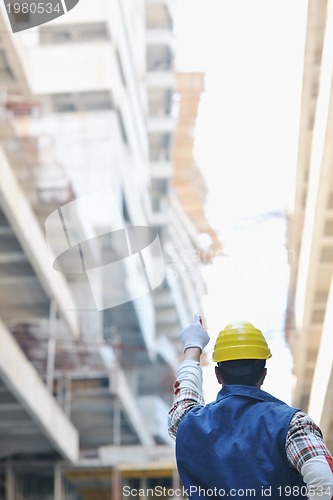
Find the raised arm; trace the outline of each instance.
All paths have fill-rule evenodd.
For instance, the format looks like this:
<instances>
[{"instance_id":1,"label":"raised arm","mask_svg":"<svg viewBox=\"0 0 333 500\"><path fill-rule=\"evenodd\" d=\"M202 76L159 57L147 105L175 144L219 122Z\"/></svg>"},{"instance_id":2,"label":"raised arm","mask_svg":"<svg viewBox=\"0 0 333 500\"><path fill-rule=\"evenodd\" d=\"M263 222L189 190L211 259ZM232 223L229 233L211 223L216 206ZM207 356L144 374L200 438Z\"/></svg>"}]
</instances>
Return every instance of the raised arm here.
<instances>
[{"instance_id":1,"label":"raised arm","mask_svg":"<svg viewBox=\"0 0 333 500\"><path fill-rule=\"evenodd\" d=\"M204 402L202 395L202 372L200 364L200 357L204 348L210 340L207 332L199 322L190 325L181 332L180 337L184 345L184 359L179 367L174 385L174 402L172 407L169 412L168 419L168 428L170 436L175 440L178 427L182 419L191 408L198 405L203 406Z\"/></svg>"}]
</instances>

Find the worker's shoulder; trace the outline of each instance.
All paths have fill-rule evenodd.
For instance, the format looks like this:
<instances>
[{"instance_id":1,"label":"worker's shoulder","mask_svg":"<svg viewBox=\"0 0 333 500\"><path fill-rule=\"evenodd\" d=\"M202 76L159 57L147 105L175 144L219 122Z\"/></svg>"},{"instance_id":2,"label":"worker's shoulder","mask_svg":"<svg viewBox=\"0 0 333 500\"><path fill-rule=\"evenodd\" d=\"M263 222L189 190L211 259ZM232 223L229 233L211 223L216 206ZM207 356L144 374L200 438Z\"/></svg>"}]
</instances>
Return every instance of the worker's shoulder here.
<instances>
[{"instance_id":1,"label":"worker's shoulder","mask_svg":"<svg viewBox=\"0 0 333 500\"><path fill-rule=\"evenodd\" d=\"M208 412L212 409L213 405L215 405L216 401L214 401L204 405L196 405L192 407L187 411L182 420L184 420L191 417L199 417Z\"/></svg>"},{"instance_id":2,"label":"worker's shoulder","mask_svg":"<svg viewBox=\"0 0 333 500\"><path fill-rule=\"evenodd\" d=\"M291 425L293 425L296 427L304 427L302 428L308 427L321 431L319 427L309 414L308 414L304 411L300 409L297 409L293 416L291 421Z\"/></svg>"}]
</instances>

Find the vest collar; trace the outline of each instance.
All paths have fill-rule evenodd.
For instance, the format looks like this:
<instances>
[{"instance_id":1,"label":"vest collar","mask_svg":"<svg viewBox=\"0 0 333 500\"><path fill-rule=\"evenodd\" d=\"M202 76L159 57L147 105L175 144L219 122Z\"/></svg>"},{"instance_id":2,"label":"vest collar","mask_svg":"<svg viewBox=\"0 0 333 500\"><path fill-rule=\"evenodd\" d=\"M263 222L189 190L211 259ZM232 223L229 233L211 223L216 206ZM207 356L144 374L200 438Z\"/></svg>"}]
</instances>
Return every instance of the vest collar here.
<instances>
[{"instance_id":1,"label":"vest collar","mask_svg":"<svg viewBox=\"0 0 333 500\"><path fill-rule=\"evenodd\" d=\"M240 385L224 385L217 395L216 401L219 401L228 397L233 396L243 396L263 401L269 401L273 402L273 401L282 403L284 402L279 400L270 394L258 388L250 386Z\"/></svg>"}]
</instances>

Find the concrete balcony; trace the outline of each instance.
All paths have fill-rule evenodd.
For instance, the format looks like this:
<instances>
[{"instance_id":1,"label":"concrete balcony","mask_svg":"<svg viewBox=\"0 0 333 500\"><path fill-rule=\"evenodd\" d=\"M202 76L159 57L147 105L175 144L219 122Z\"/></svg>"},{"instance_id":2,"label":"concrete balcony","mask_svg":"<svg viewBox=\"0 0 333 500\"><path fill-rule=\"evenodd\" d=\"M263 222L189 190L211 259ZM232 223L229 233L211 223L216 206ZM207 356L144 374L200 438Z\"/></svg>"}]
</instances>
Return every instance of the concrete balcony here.
<instances>
[{"instance_id":1,"label":"concrete balcony","mask_svg":"<svg viewBox=\"0 0 333 500\"><path fill-rule=\"evenodd\" d=\"M150 165L151 177L154 179L170 179L172 174L172 163L170 162L165 161L163 162L151 162Z\"/></svg>"},{"instance_id":2,"label":"concrete balcony","mask_svg":"<svg viewBox=\"0 0 333 500\"><path fill-rule=\"evenodd\" d=\"M148 29L146 33L146 41L147 45L165 45L169 46L172 50L174 50L175 44L175 38L171 31L172 30L164 29Z\"/></svg>"},{"instance_id":3,"label":"concrete balcony","mask_svg":"<svg viewBox=\"0 0 333 500\"><path fill-rule=\"evenodd\" d=\"M65 322L71 334L76 337L79 335L79 323L74 300L67 283L63 276L53 270L50 264L49 256L44 236L37 219L25 194L18 183L12 167L0 146L0 175L5 181L1 184L0 192L2 199L2 208L4 212L6 221L10 223L11 229L15 234L15 238L10 233L7 235L9 255L3 257L2 263L5 268L2 275L12 277L13 265L11 253L19 251L19 258L24 264L27 259L35 273L31 274L28 270L28 274L37 278L40 292L37 297L45 296L55 301L59 314ZM29 285L23 286L19 279L16 283L15 303L19 296L27 307L33 305L33 301L29 300ZM13 280L10 285L12 290L15 283ZM8 231L6 222L4 229ZM45 304L45 299L41 302Z\"/></svg>"},{"instance_id":4,"label":"concrete balcony","mask_svg":"<svg viewBox=\"0 0 333 500\"><path fill-rule=\"evenodd\" d=\"M57 451L65 459L76 462L79 454L78 432L48 390L34 368L24 355L19 346L1 320L0 322L0 429L1 453L5 456L21 453L50 453Z\"/></svg>"},{"instance_id":5,"label":"concrete balcony","mask_svg":"<svg viewBox=\"0 0 333 500\"><path fill-rule=\"evenodd\" d=\"M48 94L95 91L106 90L119 87L121 83L116 61L115 53L112 45L108 42L97 42L91 43L71 44L71 48L69 51L67 44L34 46L30 49L28 53L30 71L29 73L30 85L33 93L44 95Z\"/></svg>"},{"instance_id":6,"label":"concrete balcony","mask_svg":"<svg viewBox=\"0 0 333 500\"><path fill-rule=\"evenodd\" d=\"M171 69L163 71L159 70L155 71L147 71L146 82L148 89L156 87L163 88L174 88L176 81L175 73Z\"/></svg>"},{"instance_id":7,"label":"concrete balcony","mask_svg":"<svg viewBox=\"0 0 333 500\"><path fill-rule=\"evenodd\" d=\"M171 133L174 131L176 123L176 119L170 116L160 116L162 117L158 117L150 118L148 122L148 132L151 133L167 133L167 132Z\"/></svg>"}]
</instances>

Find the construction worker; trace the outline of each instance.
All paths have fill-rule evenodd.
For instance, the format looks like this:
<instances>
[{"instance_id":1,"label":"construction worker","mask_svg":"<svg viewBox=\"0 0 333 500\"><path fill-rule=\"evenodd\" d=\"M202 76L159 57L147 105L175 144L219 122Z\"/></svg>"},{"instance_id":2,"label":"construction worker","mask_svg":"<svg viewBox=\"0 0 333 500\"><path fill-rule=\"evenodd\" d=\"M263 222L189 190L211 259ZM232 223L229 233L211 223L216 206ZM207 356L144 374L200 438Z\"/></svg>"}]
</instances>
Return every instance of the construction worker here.
<instances>
[{"instance_id":1,"label":"construction worker","mask_svg":"<svg viewBox=\"0 0 333 500\"><path fill-rule=\"evenodd\" d=\"M218 335L213 354L213 361L217 363L215 370L217 380L222 386L215 401L205 406L202 394L202 373L200 365L200 355L210 339L205 329L197 322L184 329L179 335L184 345L184 360L180 365L174 387L174 404L169 413L169 433L176 441L176 454L177 464L185 495L192 499L217 498L225 497L242 498L249 496L274 499L301 498L333 500L333 459L323 440L321 430L306 413L290 406L260 389L267 372L265 364L271 353L263 334L249 322L230 323Z\"/></svg>"}]
</instances>

